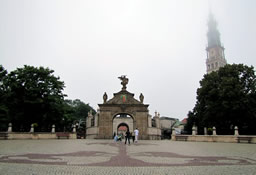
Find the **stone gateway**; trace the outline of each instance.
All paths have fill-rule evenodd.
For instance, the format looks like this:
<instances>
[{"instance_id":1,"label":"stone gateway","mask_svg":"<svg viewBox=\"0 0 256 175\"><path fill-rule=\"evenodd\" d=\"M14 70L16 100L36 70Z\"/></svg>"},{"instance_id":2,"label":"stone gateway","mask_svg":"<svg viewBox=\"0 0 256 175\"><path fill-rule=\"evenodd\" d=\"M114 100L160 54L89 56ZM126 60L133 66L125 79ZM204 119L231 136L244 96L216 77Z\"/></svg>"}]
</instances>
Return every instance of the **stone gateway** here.
<instances>
[{"instance_id":1,"label":"stone gateway","mask_svg":"<svg viewBox=\"0 0 256 175\"><path fill-rule=\"evenodd\" d=\"M86 138L107 139L113 139L113 136L117 134L122 135L128 130L132 133L137 127L139 131L139 139L144 139L157 140L161 139L161 134L159 114L153 117L149 114L148 105L143 103L144 99L144 96L140 95L140 101L134 98L134 94L131 93L126 90L126 86L128 83L128 77L124 76L119 77L123 86L120 92L114 93L114 97L108 100L105 92L103 98L103 104L98 104L99 108L96 114L93 117L92 113L89 113L86 122ZM154 124L152 128L152 120Z\"/></svg>"}]
</instances>

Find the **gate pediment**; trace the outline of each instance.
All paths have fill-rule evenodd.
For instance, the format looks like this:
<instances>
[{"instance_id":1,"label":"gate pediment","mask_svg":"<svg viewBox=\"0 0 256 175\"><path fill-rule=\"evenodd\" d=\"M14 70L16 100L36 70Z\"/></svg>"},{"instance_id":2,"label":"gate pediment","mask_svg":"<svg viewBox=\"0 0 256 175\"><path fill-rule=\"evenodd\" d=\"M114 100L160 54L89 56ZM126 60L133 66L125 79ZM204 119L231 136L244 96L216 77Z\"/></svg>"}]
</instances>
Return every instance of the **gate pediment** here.
<instances>
[{"instance_id":1,"label":"gate pediment","mask_svg":"<svg viewBox=\"0 0 256 175\"><path fill-rule=\"evenodd\" d=\"M116 93L114 93L114 97L111 99L107 101L106 101L102 104L98 104L100 108L100 110L107 110L112 112L110 113L124 112L128 112L132 114L132 113L139 112L147 112L148 110L148 104L143 104L143 102L138 100L134 98L134 94L129 92L126 90L121 90L120 92ZM118 111L115 110L119 109L118 110Z\"/></svg>"},{"instance_id":2,"label":"gate pediment","mask_svg":"<svg viewBox=\"0 0 256 175\"><path fill-rule=\"evenodd\" d=\"M139 101L134 98L134 94L131 93L125 90L123 90L117 93L114 93L114 97L106 102L107 103L103 103L108 105L110 104L113 105L122 105L126 104L135 105L139 105L143 104L143 103Z\"/></svg>"}]
</instances>

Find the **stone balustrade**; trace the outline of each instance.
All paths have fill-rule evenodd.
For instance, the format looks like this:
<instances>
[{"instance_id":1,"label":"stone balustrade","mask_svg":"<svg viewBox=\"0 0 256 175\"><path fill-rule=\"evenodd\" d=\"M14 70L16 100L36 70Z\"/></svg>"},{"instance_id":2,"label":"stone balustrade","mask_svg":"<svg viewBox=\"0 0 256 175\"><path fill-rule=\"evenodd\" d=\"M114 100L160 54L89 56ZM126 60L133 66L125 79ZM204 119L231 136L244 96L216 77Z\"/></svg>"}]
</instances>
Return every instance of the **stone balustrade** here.
<instances>
[{"instance_id":1,"label":"stone balustrade","mask_svg":"<svg viewBox=\"0 0 256 175\"><path fill-rule=\"evenodd\" d=\"M196 132L196 128L194 125L192 128L192 135L178 135L175 133L175 129L173 129L172 140L175 141L184 141L203 142L220 142L237 143L241 143L239 142L248 143L256 143L256 136L239 135L238 128L236 125L234 128L234 135L217 135L216 128L217 127L213 127L212 130L212 135L207 135L207 130L208 129L204 128L204 135L197 135Z\"/></svg>"},{"instance_id":2,"label":"stone balustrade","mask_svg":"<svg viewBox=\"0 0 256 175\"><path fill-rule=\"evenodd\" d=\"M3 138L6 139L10 140L15 139L57 139L58 137L58 133L55 132L55 125L52 125L52 129L51 132L35 132L34 129L34 125L32 124L29 132L13 132L12 129L12 123L9 123L7 132L1 132L4 133L6 136ZM75 127L73 128L73 132L68 133L69 135L68 139L76 139L77 137Z\"/></svg>"}]
</instances>

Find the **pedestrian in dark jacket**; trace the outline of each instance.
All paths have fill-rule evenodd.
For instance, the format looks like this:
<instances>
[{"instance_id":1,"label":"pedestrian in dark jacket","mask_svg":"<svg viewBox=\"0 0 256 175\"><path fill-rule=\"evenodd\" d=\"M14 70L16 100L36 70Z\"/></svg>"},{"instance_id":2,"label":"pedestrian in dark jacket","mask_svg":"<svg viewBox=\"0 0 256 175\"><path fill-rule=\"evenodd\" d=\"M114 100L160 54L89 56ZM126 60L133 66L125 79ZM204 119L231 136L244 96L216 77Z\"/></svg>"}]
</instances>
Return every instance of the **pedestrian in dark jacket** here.
<instances>
[{"instance_id":1,"label":"pedestrian in dark jacket","mask_svg":"<svg viewBox=\"0 0 256 175\"><path fill-rule=\"evenodd\" d=\"M133 144L135 140L135 137L134 132L130 132L130 136L132 137Z\"/></svg>"},{"instance_id":2,"label":"pedestrian in dark jacket","mask_svg":"<svg viewBox=\"0 0 256 175\"><path fill-rule=\"evenodd\" d=\"M129 146L130 144L130 133L128 129L125 134L125 145L128 139Z\"/></svg>"}]
</instances>

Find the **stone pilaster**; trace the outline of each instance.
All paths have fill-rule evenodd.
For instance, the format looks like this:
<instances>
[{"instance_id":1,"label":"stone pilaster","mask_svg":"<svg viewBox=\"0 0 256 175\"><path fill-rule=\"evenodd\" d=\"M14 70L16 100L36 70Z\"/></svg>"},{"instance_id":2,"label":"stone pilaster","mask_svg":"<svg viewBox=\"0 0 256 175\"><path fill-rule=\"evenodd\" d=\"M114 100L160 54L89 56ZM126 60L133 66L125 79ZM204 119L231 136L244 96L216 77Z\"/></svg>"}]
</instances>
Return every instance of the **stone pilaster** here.
<instances>
[{"instance_id":1,"label":"stone pilaster","mask_svg":"<svg viewBox=\"0 0 256 175\"><path fill-rule=\"evenodd\" d=\"M50 132L55 133L55 125L53 123L52 127L52 131Z\"/></svg>"},{"instance_id":2,"label":"stone pilaster","mask_svg":"<svg viewBox=\"0 0 256 175\"><path fill-rule=\"evenodd\" d=\"M238 127L236 125L234 129L235 131L235 136L239 136L239 134Z\"/></svg>"},{"instance_id":3,"label":"stone pilaster","mask_svg":"<svg viewBox=\"0 0 256 175\"><path fill-rule=\"evenodd\" d=\"M216 132L216 127L213 127L213 135L217 135Z\"/></svg>"},{"instance_id":4,"label":"stone pilaster","mask_svg":"<svg viewBox=\"0 0 256 175\"><path fill-rule=\"evenodd\" d=\"M148 118L148 127L150 127L151 129L152 125L152 117L149 113Z\"/></svg>"},{"instance_id":5,"label":"stone pilaster","mask_svg":"<svg viewBox=\"0 0 256 175\"><path fill-rule=\"evenodd\" d=\"M204 135L207 135L207 129L208 128L204 127Z\"/></svg>"},{"instance_id":6,"label":"stone pilaster","mask_svg":"<svg viewBox=\"0 0 256 175\"><path fill-rule=\"evenodd\" d=\"M12 132L12 123L9 123L8 128L8 132Z\"/></svg>"},{"instance_id":7,"label":"stone pilaster","mask_svg":"<svg viewBox=\"0 0 256 175\"><path fill-rule=\"evenodd\" d=\"M32 123L31 126L30 133L33 133L34 131L34 125Z\"/></svg>"},{"instance_id":8,"label":"stone pilaster","mask_svg":"<svg viewBox=\"0 0 256 175\"><path fill-rule=\"evenodd\" d=\"M195 124L192 128L192 135L196 135L196 127Z\"/></svg>"},{"instance_id":9,"label":"stone pilaster","mask_svg":"<svg viewBox=\"0 0 256 175\"><path fill-rule=\"evenodd\" d=\"M74 123L72 127L73 127L73 133L76 133L76 125Z\"/></svg>"}]
</instances>

